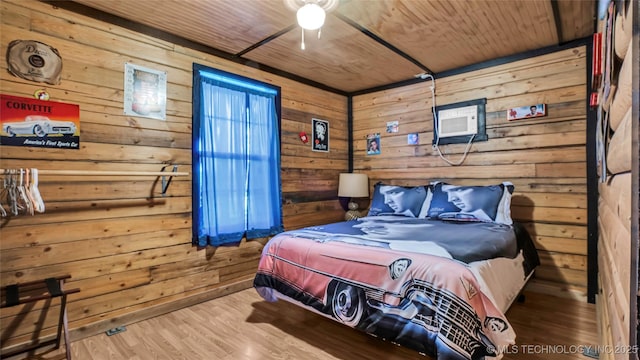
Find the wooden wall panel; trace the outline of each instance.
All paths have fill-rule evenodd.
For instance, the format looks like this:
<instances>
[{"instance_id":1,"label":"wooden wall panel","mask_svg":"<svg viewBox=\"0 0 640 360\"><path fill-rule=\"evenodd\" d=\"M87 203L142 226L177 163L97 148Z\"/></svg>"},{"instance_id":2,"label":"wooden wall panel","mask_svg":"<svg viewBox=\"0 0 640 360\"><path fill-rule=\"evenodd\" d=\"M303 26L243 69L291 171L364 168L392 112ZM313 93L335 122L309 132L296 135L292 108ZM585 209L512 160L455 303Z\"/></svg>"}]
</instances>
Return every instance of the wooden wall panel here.
<instances>
[{"instance_id":1,"label":"wooden wall panel","mask_svg":"<svg viewBox=\"0 0 640 360\"><path fill-rule=\"evenodd\" d=\"M287 229L340 220L345 215L337 201L337 176L348 169L347 101L344 96L324 91L250 67L227 61L192 49L51 6L41 1L6 0L1 3L0 52L5 53L9 42L16 39L30 39L43 42L58 49L63 59L62 81L58 86L32 82L11 75L4 60L0 65L0 84L3 94L31 97L36 89L46 88L52 100L80 105L81 148L75 151L2 146L2 168L21 168L126 171L159 171L165 165L179 165L179 171L191 172L192 63L197 63L276 85L282 89L282 179L284 222ZM72 338L85 336L242 289L250 286L265 239L243 241L238 245L203 249L191 246L191 176L174 178L164 198L158 178L134 176L40 176L40 190L46 205L46 213L4 219L0 231L0 282L2 286L68 273L72 276L67 287L78 287L82 291L69 297L69 315ZM123 71L127 62L167 72L167 121L123 115ZM58 301L36 303L31 307L4 308L0 316L2 349L7 350L29 341L36 329L45 339L53 335ZM312 152L310 144L303 144L298 137L300 130L311 134L311 118L327 120L330 125L331 148L329 153ZM49 315L41 317L41 310L50 304Z\"/></svg>"},{"instance_id":2,"label":"wooden wall panel","mask_svg":"<svg viewBox=\"0 0 640 360\"><path fill-rule=\"evenodd\" d=\"M611 138L608 146L607 159L606 163L608 172L615 174L631 171L632 161L630 154L632 149L632 123L631 108L630 106L621 123L615 131Z\"/></svg>"},{"instance_id":3,"label":"wooden wall panel","mask_svg":"<svg viewBox=\"0 0 640 360\"><path fill-rule=\"evenodd\" d=\"M440 159L431 145L433 134L432 102L429 88L431 81L354 97L354 170L369 174L371 186L379 181L392 184L418 185L437 180L463 185L483 185L511 181L515 186L512 207L512 217L526 226L538 248L542 263L529 287L535 291L559 293L586 300L587 208L586 179L586 47L577 47L528 59L436 79L436 103L440 105L486 97L488 141L474 143L462 166L451 166ZM507 108L545 103L548 111L545 117L513 121L507 121ZM374 156L366 155L366 135L380 132L382 153ZM465 144L441 145L442 151L449 160L457 161L464 152ZM407 146L407 133L418 132L421 145ZM399 120L399 133L386 133L386 122Z\"/></svg>"},{"instance_id":4,"label":"wooden wall panel","mask_svg":"<svg viewBox=\"0 0 640 360\"><path fill-rule=\"evenodd\" d=\"M630 281L630 261L629 256L631 245L629 241L630 235L628 231L623 226L621 221L605 203L601 201L599 205L599 215L600 239L599 254L602 258L603 267L606 269L609 276L618 280L603 284L604 291L609 290L607 295L618 298L615 305L620 308L615 312L621 314L620 319L626 324L627 334L628 336L629 315L630 291L627 285Z\"/></svg>"},{"instance_id":5,"label":"wooden wall panel","mask_svg":"<svg viewBox=\"0 0 640 360\"><path fill-rule=\"evenodd\" d=\"M638 214L638 141L638 101L638 37L631 37L630 29L638 26L638 15L631 16L638 8L637 1L626 4L614 4L627 6L626 10L611 15L615 20L613 37L608 44L607 39L603 34L603 46L606 50L615 48L615 54L608 63L609 68L602 70L611 74L611 91L608 99L602 99L602 106L598 109L600 117L609 120L601 125L606 136L602 154L606 159L606 172L603 180L599 185L598 240L599 291L597 312L600 324L599 342L608 348L624 349L638 345L638 288L638 222L640 218ZM637 353L619 352L609 357L617 359L637 359ZM605 17L598 22L603 33L607 35L605 23L609 20ZM605 85L601 85L598 91L602 92Z\"/></svg>"}]
</instances>

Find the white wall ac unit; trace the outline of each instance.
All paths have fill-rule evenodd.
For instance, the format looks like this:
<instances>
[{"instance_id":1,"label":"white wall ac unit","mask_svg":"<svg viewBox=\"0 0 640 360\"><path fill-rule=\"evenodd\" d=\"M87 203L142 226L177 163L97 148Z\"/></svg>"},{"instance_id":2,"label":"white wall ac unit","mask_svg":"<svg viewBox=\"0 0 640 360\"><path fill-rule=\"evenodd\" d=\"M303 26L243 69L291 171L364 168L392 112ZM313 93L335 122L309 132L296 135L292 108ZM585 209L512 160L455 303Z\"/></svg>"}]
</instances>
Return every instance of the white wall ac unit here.
<instances>
[{"instance_id":1,"label":"white wall ac unit","mask_svg":"<svg viewBox=\"0 0 640 360\"><path fill-rule=\"evenodd\" d=\"M472 135L478 133L477 120L478 106L475 105L438 111L437 124L438 133L440 138L444 138L456 136Z\"/></svg>"},{"instance_id":2,"label":"white wall ac unit","mask_svg":"<svg viewBox=\"0 0 640 360\"><path fill-rule=\"evenodd\" d=\"M433 144L446 144L465 143L483 141L487 141L488 137L486 133L486 98L482 98L455 103L437 106L434 115L434 135Z\"/></svg>"}]
</instances>

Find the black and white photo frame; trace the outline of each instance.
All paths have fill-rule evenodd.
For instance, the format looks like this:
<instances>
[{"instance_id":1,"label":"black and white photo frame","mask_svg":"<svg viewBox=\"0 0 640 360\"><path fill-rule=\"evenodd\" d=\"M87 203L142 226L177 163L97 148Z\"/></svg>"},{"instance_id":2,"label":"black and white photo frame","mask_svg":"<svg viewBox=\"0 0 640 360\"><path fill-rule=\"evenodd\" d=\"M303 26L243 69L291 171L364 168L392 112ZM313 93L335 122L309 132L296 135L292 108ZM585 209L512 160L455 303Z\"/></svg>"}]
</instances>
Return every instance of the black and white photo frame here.
<instances>
[{"instance_id":1,"label":"black and white photo frame","mask_svg":"<svg viewBox=\"0 0 640 360\"><path fill-rule=\"evenodd\" d=\"M312 150L322 152L329 152L329 121L313 118L312 119Z\"/></svg>"}]
</instances>

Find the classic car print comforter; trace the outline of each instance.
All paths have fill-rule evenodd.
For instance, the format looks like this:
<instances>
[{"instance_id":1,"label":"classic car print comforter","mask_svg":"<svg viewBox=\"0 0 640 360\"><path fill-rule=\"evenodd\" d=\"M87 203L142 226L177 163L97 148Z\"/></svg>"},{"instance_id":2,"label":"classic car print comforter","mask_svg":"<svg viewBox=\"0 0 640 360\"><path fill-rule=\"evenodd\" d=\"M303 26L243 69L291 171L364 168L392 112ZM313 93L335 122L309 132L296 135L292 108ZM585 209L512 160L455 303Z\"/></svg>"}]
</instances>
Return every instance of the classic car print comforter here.
<instances>
[{"instance_id":1,"label":"classic car print comforter","mask_svg":"<svg viewBox=\"0 0 640 360\"><path fill-rule=\"evenodd\" d=\"M379 216L285 232L271 239L265 246L253 286L266 301L274 301L281 297L357 329L440 359L474 359L501 358L500 350L515 342L515 333L505 317L481 290L467 263L500 257L514 258L521 252L525 253L524 277L539 263L529 236L517 226L489 223L459 223L413 218Z\"/></svg>"}]
</instances>

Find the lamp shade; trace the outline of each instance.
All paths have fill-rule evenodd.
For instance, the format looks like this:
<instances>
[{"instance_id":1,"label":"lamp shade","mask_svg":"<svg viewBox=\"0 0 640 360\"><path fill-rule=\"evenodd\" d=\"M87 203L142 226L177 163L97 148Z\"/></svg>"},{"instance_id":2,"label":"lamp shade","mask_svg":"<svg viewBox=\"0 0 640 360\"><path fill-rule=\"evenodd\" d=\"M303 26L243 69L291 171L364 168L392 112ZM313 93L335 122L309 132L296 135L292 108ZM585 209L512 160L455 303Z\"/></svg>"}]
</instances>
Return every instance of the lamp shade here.
<instances>
[{"instance_id":1,"label":"lamp shade","mask_svg":"<svg viewBox=\"0 0 640 360\"><path fill-rule=\"evenodd\" d=\"M339 182L338 197L369 197L369 190L368 177L366 174L350 173L341 173L339 177Z\"/></svg>"}]
</instances>

